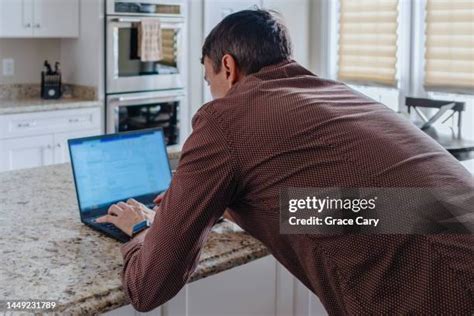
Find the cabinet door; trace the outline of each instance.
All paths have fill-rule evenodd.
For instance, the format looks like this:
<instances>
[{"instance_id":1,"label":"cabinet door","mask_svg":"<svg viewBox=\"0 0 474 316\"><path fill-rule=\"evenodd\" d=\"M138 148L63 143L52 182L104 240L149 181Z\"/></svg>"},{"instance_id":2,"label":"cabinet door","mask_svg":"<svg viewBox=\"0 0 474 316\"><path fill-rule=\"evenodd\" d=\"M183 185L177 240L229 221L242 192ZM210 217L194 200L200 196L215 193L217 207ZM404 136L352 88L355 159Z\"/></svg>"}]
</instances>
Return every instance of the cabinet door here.
<instances>
[{"instance_id":1,"label":"cabinet door","mask_svg":"<svg viewBox=\"0 0 474 316\"><path fill-rule=\"evenodd\" d=\"M310 291L305 285L295 278L294 281L294 293L293 297L294 301L294 316L327 316L328 314L317 296Z\"/></svg>"},{"instance_id":2,"label":"cabinet door","mask_svg":"<svg viewBox=\"0 0 474 316\"><path fill-rule=\"evenodd\" d=\"M164 314L168 316L184 316L245 315L272 316L277 315L276 307L276 263L272 256L268 256L243 265L197 281L189 284L176 296L163 306Z\"/></svg>"},{"instance_id":3,"label":"cabinet door","mask_svg":"<svg viewBox=\"0 0 474 316\"><path fill-rule=\"evenodd\" d=\"M33 0L0 0L0 37L31 37L33 33L32 22L33 24Z\"/></svg>"},{"instance_id":4,"label":"cabinet door","mask_svg":"<svg viewBox=\"0 0 474 316\"><path fill-rule=\"evenodd\" d=\"M34 37L79 37L79 0L34 0L34 16L33 29Z\"/></svg>"},{"instance_id":5,"label":"cabinet door","mask_svg":"<svg viewBox=\"0 0 474 316\"><path fill-rule=\"evenodd\" d=\"M102 134L101 130L96 129L92 130L79 131L63 133L58 133L54 135L54 162L55 164L70 162L69 150L67 141L70 139L85 137L98 135Z\"/></svg>"},{"instance_id":6,"label":"cabinet door","mask_svg":"<svg viewBox=\"0 0 474 316\"><path fill-rule=\"evenodd\" d=\"M53 135L44 135L42 136L38 136L0 140L0 170L4 171L43 166L53 164Z\"/></svg>"}]
</instances>

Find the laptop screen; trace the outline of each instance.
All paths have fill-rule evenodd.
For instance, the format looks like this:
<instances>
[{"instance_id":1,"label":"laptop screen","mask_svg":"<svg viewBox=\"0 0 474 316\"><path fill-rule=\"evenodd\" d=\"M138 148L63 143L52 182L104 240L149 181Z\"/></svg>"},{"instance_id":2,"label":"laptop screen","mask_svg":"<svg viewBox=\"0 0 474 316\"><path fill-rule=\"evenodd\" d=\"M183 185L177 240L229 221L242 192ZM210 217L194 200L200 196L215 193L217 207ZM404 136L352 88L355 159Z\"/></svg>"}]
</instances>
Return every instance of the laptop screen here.
<instances>
[{"instance_id":1,"label":"laptop screen","mask_svg":"<svg viewBox=\"0 0 474 316\"><path fill-rule=\"evenodd\" d=\"M162 192L168 188L171 181L171 173L162 129L152 130L71 140L69 142L72 165L74 170L77 192L81 211L87 211L110 205L111 203L133 197Z\"/></svg>"}]
</instances>

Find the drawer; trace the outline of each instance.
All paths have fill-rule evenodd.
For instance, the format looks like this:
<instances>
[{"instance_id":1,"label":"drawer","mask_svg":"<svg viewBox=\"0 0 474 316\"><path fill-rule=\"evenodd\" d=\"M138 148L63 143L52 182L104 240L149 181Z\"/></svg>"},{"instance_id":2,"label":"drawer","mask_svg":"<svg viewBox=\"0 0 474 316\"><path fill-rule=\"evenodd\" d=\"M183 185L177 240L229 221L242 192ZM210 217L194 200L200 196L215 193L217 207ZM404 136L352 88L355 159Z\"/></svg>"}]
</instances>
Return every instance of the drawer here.
<instances>
[{"instance_id":1,"label":"drawer","mask_svg":"<svg viewBox=\"0 0 474 316\"><path fill-rule=\"evenodd\" d=\"M43 134L49 133L66 132L87 129L101 129L102 125L102 110L99 106L95 108L65 110L27 113L6 115L0 116L0 139Z\"/></svg>"}]
</instances>

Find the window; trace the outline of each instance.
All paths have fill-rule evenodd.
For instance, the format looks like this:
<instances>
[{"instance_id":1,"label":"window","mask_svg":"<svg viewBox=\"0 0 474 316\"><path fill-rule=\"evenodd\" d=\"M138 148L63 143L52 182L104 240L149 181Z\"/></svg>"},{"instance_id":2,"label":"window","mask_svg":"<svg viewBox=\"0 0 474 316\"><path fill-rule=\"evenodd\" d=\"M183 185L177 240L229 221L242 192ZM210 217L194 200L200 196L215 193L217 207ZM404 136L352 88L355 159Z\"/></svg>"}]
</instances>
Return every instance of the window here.
<instances>
[{"instance_id":1,"label":"window","mask_svg":"<svg viewBox=\"0 0 474 316\"><path fill-rule=\"evenodd\" d=\"M397 59L398 15L399 9L398 0L341 0L340 5L339 25L338 70L338 78L343 81L357 83L370 83L391 86L397 86Z\"/></svg>"},{"instance_id":2,"label":"window","mask_svg":"<svg viewBox=\"0 0 474 316\"><path fill-rule=\"evenodd\" d=\"M328 48L329 78L336 79L349 83L352 87L395 110L406 111L405 96L425 97L436 99L458 100L466 102L465 120L474 115L474 0L335 0L330 2L335 4L328 7L328 14L334 21L330 29L335 30L327 42ZM396 63L381 63L375 58L383 53L393 53L393 47L397 48ZM465 123L463 133L466 138L474 139L474 125ZM390 74L390 78L384 75L382 80L376 76L367 76L371 73L370 64L378 64L381 68L377 67L377 73ZM374 45L369 49L367 38L371 38ZM397 28L388 28L394 23L396 15ZM349 71L346 69L355 70L365 69L370 71ZM358 42L357 49L351 44ZM373 29L365 26L371 24ZM357 27L356 22L362 24Z\"/></svg>"},{"instance_id":3,"label":"window","mask_svg":"<svg viewBox=\"0 0 474 316\"><path fill-rule=\"evenodd\" d=\"M450 90L454 89L463 90L470 90L474 92L474 1L470 0L427 0L426 10L425 43L425 75L424 84L426 89L439 89Z\"/></svg>"}]
</instances>

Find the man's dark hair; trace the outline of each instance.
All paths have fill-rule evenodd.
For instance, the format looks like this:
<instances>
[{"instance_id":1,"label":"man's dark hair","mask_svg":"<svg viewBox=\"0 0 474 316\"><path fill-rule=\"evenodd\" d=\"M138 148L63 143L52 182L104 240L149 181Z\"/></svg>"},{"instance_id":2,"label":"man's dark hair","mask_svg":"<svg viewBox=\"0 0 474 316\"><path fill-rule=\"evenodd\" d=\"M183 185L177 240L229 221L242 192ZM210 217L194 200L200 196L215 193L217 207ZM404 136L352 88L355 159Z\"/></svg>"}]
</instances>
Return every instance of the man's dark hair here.
<instances>
[{"instance_id":1,"label":"man's dark hair","mask_svg":"<svg viewBox=\"0 0 474 316\"><path fill-rule=\"evenodd\" d=\"M281 62L290 58L292 51L291 44L287 29L284 24L277 19L275 13L264 10L259 9L255 10L245 10L237 12L227 16L213 29L207 37L202 48L202 54L201 63L204 63L204 57L208 57L212 62L213 68L216 73L220 71L222 57L226 54L232 55L236 61L240 70L244 75L248 75L257 72L263 67Z\"/></svg>"}]
</instances>

